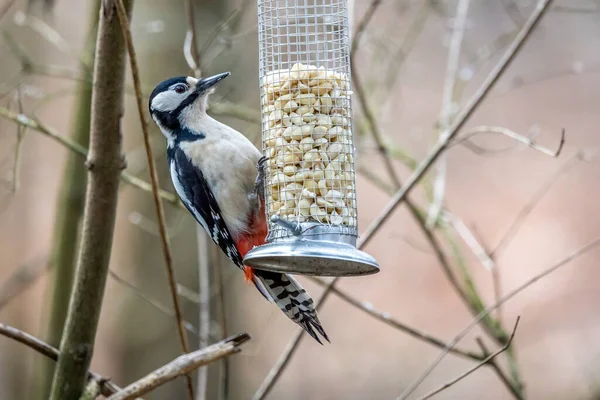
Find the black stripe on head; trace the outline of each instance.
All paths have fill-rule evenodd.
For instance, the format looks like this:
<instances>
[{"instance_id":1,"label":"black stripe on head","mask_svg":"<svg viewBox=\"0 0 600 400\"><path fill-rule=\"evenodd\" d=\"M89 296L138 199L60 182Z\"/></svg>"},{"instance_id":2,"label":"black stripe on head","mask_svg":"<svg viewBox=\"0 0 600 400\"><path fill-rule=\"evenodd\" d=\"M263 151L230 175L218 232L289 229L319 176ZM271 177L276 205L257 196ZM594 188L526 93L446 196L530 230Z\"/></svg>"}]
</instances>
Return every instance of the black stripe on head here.
<instances>
[{"instance_id":1,"label":"black stripe on head","mask_svg":"<svg viewBox=\"0 0 600 400\"><path fill-rule=\"evenodd\" d=\"M152 112L151 104L154 99L158 94L168 90L168 88L175 84L180 83L188 84L187 77L183 76L179 76L165 80L159 83L154 89L151 94L149 98L149 102L148 104L150 112Z\"/></svg>"},{"instance_id":2,"label":"black stripe on head","mask_svg":"<svg viewBox=\"0 0 600 400\"><path fill-rule=\"evenodd\" d=\"M151 94L149 100L149 104L148 104L150 112L160 123L164 127L172 131L177 131L181 129L179 121L179 117L181 113L185 108L194 103L199 96L201 94L195 90L186 97L175 109L167 111L163 111L152 109L152 103L156 96L169 90L174 85L181 83L185 84L189 86L188 77L183 76L168 79L157 85Z\"/></svg>"}]
</instances>

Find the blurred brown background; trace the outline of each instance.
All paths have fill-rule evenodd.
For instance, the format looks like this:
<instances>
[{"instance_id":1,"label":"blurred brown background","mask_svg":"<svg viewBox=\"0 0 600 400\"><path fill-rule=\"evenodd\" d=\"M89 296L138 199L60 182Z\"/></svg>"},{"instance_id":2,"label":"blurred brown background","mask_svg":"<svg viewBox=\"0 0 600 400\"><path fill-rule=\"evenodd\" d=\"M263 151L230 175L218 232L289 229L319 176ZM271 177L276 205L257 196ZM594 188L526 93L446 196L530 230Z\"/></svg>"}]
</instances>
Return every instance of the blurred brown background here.
<instances>
[{"instance_id":1,"label":"blurred brown background","mask_svg":"<svg viewBox=\"0 0 600 400\"><path fill-rule=\"evenodd\" d=\"M513 239L496 257L503 290L508 291L600 235L598 203L600 171L598 160L582 161L571 158L580 150L591 156L600 144L600 2L589 0L556 1L510 68L467 125L500 125L525 135L534 133L538 144L555 150L564 127L567 141L560 157L554 159L500 135L479 135L472 141L487 151L480 155L461 145L449 150L445 207L472 228L486 247L494 249L520 211L545 182L568 165L526 219ZM387 141L418 160L424 158L435 139L456 1L398 1L383 1L363 37L355 65ZM503 319L509 331L517 314L522 318L514 343L521 375L529 399L600 399L600 273L595 250L529 288L503 307ZM0 118L0 283L0 299L16 287L18 294L1 306L0 321L45 338L55 270L43 271L52 253L58 195L69 151L35 131L26 131L18 165L18 189L13 187L18 128L12 123ZM140 293L172 309L151 196L122 182L111 269L138 288L137 292L109 276L92 368L123 386L179 355L175 321L140 297ZM305 338L268 399L395 399L425 368L440 351L366 315L333 295L320 312L320 318L333 343L322 346ZM64 135L71 135L76 105L76 78L93 1L57 0L52 15L45 20L61 37L42 27L41 4L33 3L32 16L25 18L26 1L17 1L0 22L0 28L11 37L0 42L0 106L17 110L15 88L20 84L23 114L35 116ZM380 261L381 272L374 276L344 279L338 287L409 325L448 340L472 318L442 272L423 234L403 205L366 249ZM273 306L265 302L229 262L216 255L224 282L228 334L246 331L254 337L239 355L229 358L229 399L250 399L297 328ZM196 1L196 21L200 44L237 8L242 11L219 33L203 57L205 74L232 71L212 100L234 102L252 110L250 120L259 118L256 12L254 1ZM471 1L460 60L461 107L483 80L535 6L532 0ZM183 1L140 0L135 3L132 26L143 82L147 90L166 77L189 74L182 51L187 25ZM34 399L42 355L6 339L0 339L0 399ZM166 208L178 280L194 292L198 290L196 225L187 212L167 204ZM436 397L440 399L513 399L490 368L484 367ZM135 101L128 92L123 132L130 173L149 180ZM388 202L389 195L365 176L358 173L359 227L363 230ZM425 394L474 364L449 354L415 394ZM370 135L357 129L357 163L389 181ZM494 300L492 276L461 241L461 249L484 300L490 305ZM161 133L151 125L162 188L171 191ZM146 396L146 400L184 398L184 383L179 379ZM217 117L259 142L260 124L221 114ZM44 71L24 71L10 39ZM198 304L182 299L187 320L198 326ZM353 20L360 19L371 1L355 0ZM477 352L474 338L482 332L475 329L460 345ZM419 187L410 197L426 209L427 198ZM323 289L300 276L313 298ZM404 181L411 172L398 160L393 164ZM24 268L34 269L33 278L13 279ZM221 326L215 322L210 334L221 338ZM217 364L209 369L210 377L217 375ZM197 347L197 337L190 334L190 341ZM216 304L212 319L219 319Z\"/></svg>"}]
</instances>

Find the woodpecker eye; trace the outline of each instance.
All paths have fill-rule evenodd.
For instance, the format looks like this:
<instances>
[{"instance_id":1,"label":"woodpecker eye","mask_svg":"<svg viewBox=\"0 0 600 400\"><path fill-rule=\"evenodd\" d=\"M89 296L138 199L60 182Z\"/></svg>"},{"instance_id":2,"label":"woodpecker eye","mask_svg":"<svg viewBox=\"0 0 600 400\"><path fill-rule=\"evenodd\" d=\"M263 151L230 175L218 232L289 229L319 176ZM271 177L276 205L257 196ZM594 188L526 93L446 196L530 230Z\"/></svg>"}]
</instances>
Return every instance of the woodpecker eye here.
<instances>
[{"instance_id":1,"label":"woodpecker eye","mask_svg":"<svg viewBox=\"0 0 600 400\"><path fill-rule=\"evenodd\" d=\"M181 94L187 91L187 86L183 84L176 85L174 89L176 93Z\"/></svg>"}]
</instances>

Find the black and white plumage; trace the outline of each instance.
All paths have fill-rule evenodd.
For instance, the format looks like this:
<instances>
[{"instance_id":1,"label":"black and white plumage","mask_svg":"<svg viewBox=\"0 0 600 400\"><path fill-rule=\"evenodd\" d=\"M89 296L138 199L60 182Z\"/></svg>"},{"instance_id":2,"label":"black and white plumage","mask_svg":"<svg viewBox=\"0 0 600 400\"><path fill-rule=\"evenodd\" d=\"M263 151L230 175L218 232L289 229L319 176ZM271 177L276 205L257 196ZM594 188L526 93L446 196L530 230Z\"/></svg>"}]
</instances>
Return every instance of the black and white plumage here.
<instances>
[{"instance_id":1,"label":"black and white plumage","mask_svg":"<svg viewBox=\"0 0 600 400\"><path fill-rule=\"evenodd\" d=\"M276 304L290 319L298 324L320 343L317 333L329 340L319 321L313 300L291 275L252 269L243 265L243 256L253 247L264 243L267 232L267 226L263 209L262 191L257 192L255 186L258 173L257 164L261 158L261 153L244 135L206 115L207 98L217 83L227 77L229 72L198 80L191 77L177 77L166 80L157 85L150 96L149 105L151 116L166 138L168 162L173 185L184 205L219 247L247 277L267 300Z\"/></svg>"}]
</instances>

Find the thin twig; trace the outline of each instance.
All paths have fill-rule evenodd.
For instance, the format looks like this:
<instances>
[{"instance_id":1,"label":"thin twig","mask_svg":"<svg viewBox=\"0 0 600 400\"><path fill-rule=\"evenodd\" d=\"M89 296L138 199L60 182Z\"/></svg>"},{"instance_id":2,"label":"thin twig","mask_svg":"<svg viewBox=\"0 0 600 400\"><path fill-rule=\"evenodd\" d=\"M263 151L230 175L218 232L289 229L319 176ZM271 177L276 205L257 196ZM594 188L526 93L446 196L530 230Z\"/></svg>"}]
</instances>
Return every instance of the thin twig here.
<instances>
[{"instance_id":1,"label":"thin twig","mask_svg":"<svg viewBox=\"0 0 600 400\"><path fill-rule=\"evenodd\" d=\"M226 315L226 309L224 285L225 281L223 275L223 268L220 268L217 264L214 275L216 276L219 298L219 318L218 322L221 328L222 337L228 337L228 327ZM228 358L222 359L219 383L220 381L220 399L224 400L229 398L229 365Z\"/></svg>"},{"instance_id":2,"label":"thin twig","mask_svg":"<svg viewBox=\"0 0 600 400\"><path fill-rule=\"evenodd\" d=\"M210 294L210 276L209 272L210 268L209 250L208 246L209 242L209 238L201 225L197 223L196 230L199 276L199 293L200 297L199 314L199 324L200 332L198 344L201 349L209 346L209 338L211 327L211 322L210 313L211 309ZM203 400L207 399L208 393L208 368L204 366L199 368L197 379L197 400Z\"/></svg>"},{"instance_id":3,"label":"thin twig","mask_svg":"<svg viewBox=\"0 0 600 400\"><path fill-rule=\"evenodd\" d=\"M521 13L519 7L514 0L501 0L502 5L506 13L512 21L516 27L520 27L525 19Z\"/></svg>"},{"instance_id":4,"label":"thin twig","mask_svg":"<svg viewBox=\"0 0 600 400\"><path fill-rule=\"evenodd\" d=\"M436 239L431 230L425 229L425 234L431 236L430 241L443 267L447 262L444 253L437 254L442 251L441 250ZM495 296L496 301L500 298L501 294L499 287L500 284L498 274L498 268L492 268L492 275L494 280ZM369 314L372 309L367 307L366 308L362 308L363 304L351 298L346 299L342 296L339 297L350 302ZM510 382L507 376L506 377L502 371L497 371L501 379L504 383L508 382L508 386L511 391L515 390L515 385ZM380 181L376 180L375 183L385 191L393 193L393 190ZM477 311L469 301L468 305L471 310ZM340 292L337 288L333 287L332 291L337 294ZM424 221L420 218L420 226L424 227ZM424 211L417 210L418 215L423 215ZM371 175L367 172L367 179L371 179ZM450 280L454 286L458 282ZM377 318L379 313L376 312L373 316ZM359 173L365 173L364 168L361 172L359 168ZM463 293L461 288L456 288L459 289L459 293ZM324 281L320 281L321 285L325 285ZM410 209L411 206L407 201L407 205ZM484 248L483 253L487 254L487 252ZM387 318L387 316L381 315L382 317ZM448 213L445 209L443 213ZM447 229L442 225L443 229Z\"/></svg>"},{"instance_id":5,"label":"thin twig","mask_svg":"<svg viewBox=\"0 0 600 400\"><path fill-rule=\"evenodd\" d=\"M515 398L515 399L522 400L523 398L522 394L517 390L512 382L508 380L506 376L498 364L495 359L489 359L488 363L496 373L498 377L504 384ZM476 340L482 351L485 356L487 357L491 354L488 350L483 341L480 337L477 337Z\"/></svg>"},{"instance_id":6,"label":"thin twig","mask_svg":"<svg viewBox=\"0 0 600 400\"><path fill-rule=\"evenodd\" d=\"M3 107L0 107L0 115L13 122L20 125L26 126L34 131L45 135L58 142L69 150L85 159L88 154L88 149L75 142L65 135L58 133L55 129L43 124L39 121L22 114L15 113ZM152 192L152 185L147 182L124 171L121 171L121 179L125 182L141 190L148 192ZM161 198L166 201L183 209L184 207L176 195L160 189L159 193Z\"/></svg>"},{"instance_id":7,"label":"thin twig","mask_svg":"<svg viewBox=\"0 0 600 400\"><path fill-rule=\"evenodd\" d=\"M376 118L368 102L367 96L356 68L351 68L351 74L353 89L359 100L362 112L366 119L385 167L396 189L400 187L400 182L391 160L388 156L386 148L383 144L382 139L382 135L376 122ZM355 60L361 37L376 11L382 0L373 0L358 25L357 30L352 40L350 58L350 64L355 66L357 64Z\"/></svg>"},{"instance_id":8,"label":"thin twig","mask_svg":"<svg viewBox=\"0 0 600 400\"><path fill-rule=\"evenodd\" d=\"M388 174L397 190L400 186L400 181L390 158L387 153L387 148L383 145L382 135L378 125L376 122L376 117L369 106L367 96L362 84L356 68L353 68L351 73L353 88L359 100L359 104L361 105L361 109L366 119L373 137L377 145L377 149L380 155ZM353 58L354 54L350 57Z\"/></svg>"},{"instance_id":9,"label":"thin twig","mask_svg":"<svg viewBox=\"0 0 600 400\"><path fill-rule=\"evenodd\" d=\"M0 310L7 306L15 297L23 292L35 282L46 272L50 269L51 266L46 255L42 257L39 257L34 261L27 263L20 267L6 280L2 284L0 288Z\"/></svg>"},{"instance_id":10,"label":"thin twig","mask_svg":"<svg viewBox=\"0 0 600 400\"><path fill-rule=\"evenodd\" d=\"M108 398L107 400L131 400L149 392L165 383L183 375L188 374L199 367L210 363L240 351L240 346L251 338L248 334L244 333L229 338L210 346L179 357L126 387Z\"/></svg>"},{"instance_id":11,"label":"thin twig","mask_svg":"<svg viewBox=\"0 0 600 400\"><path fill-rule=\"evenodd\" d=\"M405 324L397 320L387 313L375 310L370 304L368 305L358 300L339 288L333 287L330 291L335 294L341 299L358 309L366 313L372 317L390 326L408 334L420 340L437 347L445 348L446 344L445 342L424 332L420 331ZM466 350L462 350L457 348L452 348L453 353L462 357L478 361L481 361L486 357L479 354ZM327 282L317 277L306 276L312 281L323 287L327 287Z\"/></svg>"},{"instance_id":12,"label":"thin twig","mask_svg":"<svg viewBox=\"0 0 600 400\"><path fill-rule=\"evenodd\" d=\"M521 317L517 317L512 333L507 343L501 348L495 352L491 354L478 364L468 370L454 379L441 386L440 388L436 389L429 393L419 398L419 400L426 400L443 391L471 374L484 365L490 362L497 356L505 351L509 348L511 344L517 329L520 318Z\"/></svg>"},{"instance_id":13,"label":"thin twig","mask_svg":"<svg viewBox=\"0 0 600 400\"><path fill-rule=\"evenodd\" d=\"M491 257L497 258L499 253L505 249L514 238L521 227L524 223L527 217L546 194L557 181L559 177L571 169L576 164L575 161L585 159L585 154L581 152L577 152L566 160L563 165L544 182L524 206L519 212L507 230L493 250L489 253Z\"/></svg>"},{"instance_id":14,"label":"thin twig","mask_svg":"<svg viewBox=\"0 0 600 400\"><path fill-rule=\"evenodd\" d=\"M271 390L283 371L284 371L295 352L298 348L305 331L299 327L294 333L292 338L288 343L282 352L279 358L273 366L264 380L253 396L251 400L261 400L265 398ZM331 291L332 286L339 278L334 278L325 288L320 297L316 299L315 303L317 310L318 310Z\"/></svg>"},{"instance_id":15,"label":"thin twig","mask_svg":"<svg viewBox=\"0 0 600 400\"><path fill-rule=\"evenodd\" d=\"M122 277L112 270L109 269L109 276L116 282L121 285L126 287L131 290L134 294L147 303L158 310L162 313L170 317L175 318L176 316L174 312L159 302L151 298L142 292L142 290ZM184 324L187 330L191 333L197 337L201 336L199 332L193 324L188 321L184 320Z\"/></svg>"},{"instance_id":16,"label":"thin twig","mask_svg":"<svg viewBox=\"0 0 600 400\"><path fill-rule=\"evenodd\" d=\"M214 42L221 32L225 30L231 22L236 19L242 10L237 8L232 10L230 14L224 19L208 34L206 39L203 44L199 54L206 55L210 49ZM249 2L246 0L246 4Z\"/></svg>"},{"instance_id":17,"label":"thin twig","mask_svg":"<svg viewBox=\"0 0 600 400\"><path fill-rule=\"evenodd\" d=\"M49 43L62 52L76 59L78 58L76 54L75 55L69 42L53 27L45 21L31 14L26 14L21 11L16 11L14 20L16 24L22 26L26 26L39 35ZM80 58L79 62L86 62Z\"/></svg>"},{"instance_id":18,"label":"thin twig","mask_svg":"<svg viewBox=\"0 0 600 400\"><path fill-rule=\"evenodd\" d=\"M15 156L13 170L13 175L12 190L16 193L19 187L20 179L20 164L22 152L23 142L27 131L26 127L21 125L17 125L17 139L15 151ZM17 90L17 101L18 109L19 113L23 113L22 94L21 94L20 86Z\"/></svg>"},{"instance_id":19,"label":"thin twig","mask_svg":"<svg viewBox=\"0 0 600 400\"><path fill-rule=\"evenodd\" d=\"M137 103L138 112L145 145L150 173L152 187L152 191L156 209L162 246L167 272L171 296L176 317L180 344L183 353L189 353L189 348L182 313L177 292L177 287L172 257L166 225L166 219L163 205L159 193L160 186L158 180L158 175L151 145L147 122L144 113L144 108L142 100L142 90L140 82L137 60L130 29L129 20L122 0L116 0L115 4L122 32L128 51ZM187 386L190 400L194 400L193 389L193 383L190 375L186 375Z\"/></svg>"},{"instance_id":20,"label":"thin twig","mask_svg":"<svg viewBox=\"0 0 600 400\"><path fill-rule=\"evenodd\" d=\"M16 1L17 0L6 0L6 3L0 9L0 21L4 17L12 6Z\"/></svg>"},{"instance_id":21,"label":"thin twig","mask_svg":"<svg viewBox=\"0 0 600 400\"><path fill-rule=\"evenodd\" d=\"M555 158L559 156L564 146L566 134L564 128L561 132L561 138L558 146L556 150L551 150L545 147L537 145L534 140L503 127L495 126L477 126L469 129L467 132L456 139L451 145L452 146L466 142L474 136L480 134L500 134L508 137L516 141L524 144L531 148L551 157Z\"/></svg>"},{"instance_id":22,"label":"thin twig","mask_svg":"<svg viewBox=\"0 0 600 400\"><path fill-rule=\"evenodd\" d=\"M377 9L383 1L381 0L372 0L367 10L363 15L357 26L352 42L351 47L351 54L356 53L361 39L364 32L371 21Z\"/></svg>"},{"instance_id":23,"label":"thin twig","mask_svg":"<svg viewBox=\"0 0 600 400\"><path fill-rule=\"evenodd\" d=\"M461 219L449 212L444 210L442 218L447 221L451 225L467 246L485 268L491 271L496 267L495 263L471 231Z\"/></svg>"},{"instance_id":24,"label":"thin twig","mask_svg":"<svg viewBox=\"0 0 600 400\"><path fill-rule=\"evenodd\" d=\"M466 24L470 0L459 0L457 6L454 18L454 25L449 48L442 98L442 102L441 113L439 123L439 140L444 141L448 133L447 130L455 113L455 106L457 106L454 95L456 79L458 74L461 50ZM441 214L444 198L446 182L447 162L445 155L441 155L436 166L437 172L433 186L433 198L427 214L426 225L429 230L436 225Z\"/></svg>"},{"instance_id":25,"label":"thin twig","mask_svg":"<svg viewBox=\"0 0 600 400\"><path fill-rule=\"evenodd\" d=\"M496 303L502 296L503 292L502 285L502 281L499 266L494 262L494 266L491 271L492 282L493 286L494 300ZM475 226L473 226L470 231L474 238L475 238L482 248L483 253L485 253L493 262L493 258L489 256L490 252L488 248L484 244L483 239L481 235L477 230ZM496 320L503 326L503 314L502 307L499 307L496 311Z\"/></svg>"},{"instance_id":26,"label":"thin twig","mask_svg":"<svg viewBox=\"0 0 600 400\"><path fill-rule=\"evenodd\" d=\"M397 81L401 75L399 72L402 65L412 50L424 28L429 14L430 4L430 0L422 0L416 15L411 22L406 31L402 36L403 40L386 68L387 72L383 80L386 84L381 86L385 92L381 95L380 100L381 104L386 104L389 97L392 93L397 93L394 89Z\"/></svg>"},{"instance_id":27,"label":"thin twig","mask_svg":"<svg viewBox=\"0 0 600 400\"><path fill-rule=\"evenodd\" d=\"M10 338L31 348L41 354L55 361L58 360L59 351L36 337L18 329L0 322L0 335ZM88 371L89 378L98 382L101 387L101 393L105 396L109 396L114 393L115 393L122 389L109 380L91 371Z\"/></svg>"},{"instance_id":28,"label":"thin twig","mask_svg":"<svg viewBox=\"0 0 600 400\"><path fill-rule=\"evenodd\" d=\"M481 312L474 318L448 343L446 347L434 361L429 365L424 373L418 378L416 382L407 389L401 398L405 398L412 393L435 368L448 353L450 348L454 346L464 338L484 317L530 286L539 280L545 277L579 257L600 245L600 238L597 238L574 252L557 263L531 278L505 295L497 302L489 306Z\"/></svg>"},{"instance_id":29,"label":"thin twig","mask_svg":"<svg viewBox=\"0 0 600 400\"><path fill-rule=\"evenodd\" d=\"M189 44L189 51L190 57L186 57L189 66L197 79L201 76L201 61L197 41L197 32L195 22L195 17L193 4L193 0L185 0L186 14L188 25L188 32L186 36L186 43L184 46L184 56L188 53L187 49Z\"/></svg>"}]
</instances>

